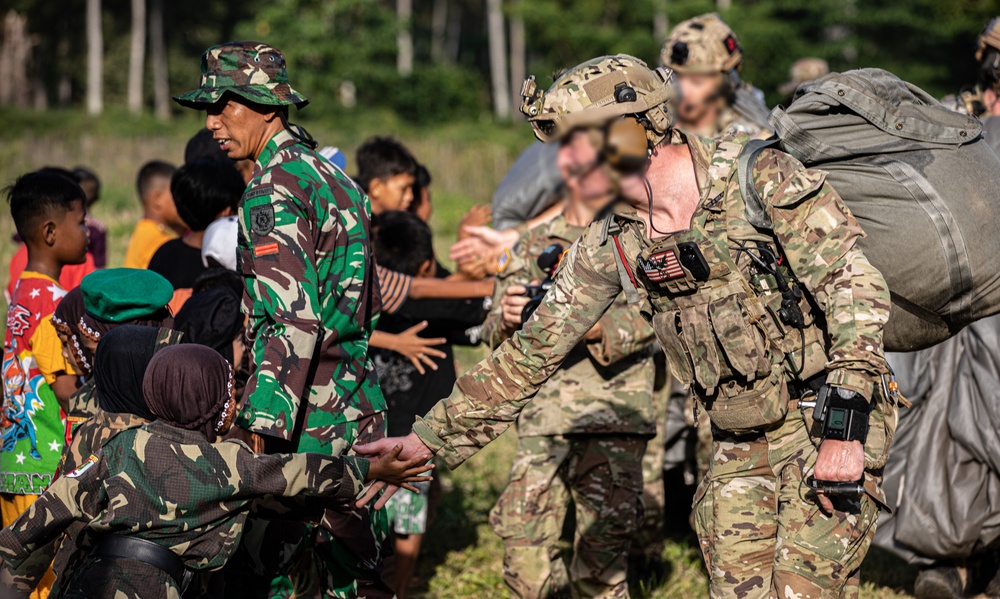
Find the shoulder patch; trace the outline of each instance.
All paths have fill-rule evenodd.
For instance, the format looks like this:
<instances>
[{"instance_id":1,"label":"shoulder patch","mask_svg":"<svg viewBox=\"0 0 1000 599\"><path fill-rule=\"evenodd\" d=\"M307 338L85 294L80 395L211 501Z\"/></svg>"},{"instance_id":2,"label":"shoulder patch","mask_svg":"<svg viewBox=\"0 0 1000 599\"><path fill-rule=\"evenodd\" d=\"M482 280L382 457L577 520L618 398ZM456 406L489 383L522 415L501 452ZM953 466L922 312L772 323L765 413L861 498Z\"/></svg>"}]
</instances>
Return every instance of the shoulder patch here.
<instances>
[{"instance_id":1,"label":"shoulder patch","mask_svg":"<svg viewBox=\"0 0 1000 599\"><path fill-rule=\"evenodd\" d=\"M267 235L273 230L275 222L274 209L271 203L250 207L250 218L252 231L256 234L263 236Z\"/></svg>"},{"instance_id":2,"label":"shoulder patch","mask_svg":"<svg viewBox=\"0 0 1000 599\"><path fill-rule=\"evenodd\" d=\"M73 471L65 475L68 478L77 478L83 475L88 470L98 463L98 459L97 456L92 454L87 460Z\"/></svg>"},{"instance_id":3,"label":"shoulder patch","mask_svg":"<svg viewBox=\"0 0 1000 599\"><path fill-rule=\"evenodd\" d=\"M269 185L261 186L248 191L244 194L243 199L244 201L263 196L271 195L273 192L273 186Z\"/></svg>"},{"instance_id":4,"label":"shoulder patch","mask_svg":"<svg viewBox=\"0 0 1000 599\"><path fill-rule=\"evenodd\" d=\"M503 252L500 256L497 261L496 268L497 273L499 274L503 272L509 264L511 260L511 252L509 248L505 248Z\"/></svg>"}]
</instances>

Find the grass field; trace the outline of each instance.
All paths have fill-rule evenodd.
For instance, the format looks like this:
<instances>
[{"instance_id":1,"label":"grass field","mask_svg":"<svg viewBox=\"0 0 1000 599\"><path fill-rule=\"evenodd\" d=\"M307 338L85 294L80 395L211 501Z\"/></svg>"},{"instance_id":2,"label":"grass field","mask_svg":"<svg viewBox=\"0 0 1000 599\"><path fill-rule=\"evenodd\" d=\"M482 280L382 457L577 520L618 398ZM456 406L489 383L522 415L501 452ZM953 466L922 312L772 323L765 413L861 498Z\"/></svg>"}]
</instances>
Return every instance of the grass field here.
<instances>
[{"instance_id":1,"label":"grass field","mask_svg":"<svg viewBox=\"0 0 1000 599\"><path fill-rule=\"evenodd\" d=\"M155 158L180 163L185 142L201 125L195 114L167 125L115 115L93 121L75 113L0 113L6 127L0 135L0 185L7 186L20 173L47 165L70 167L81 165L92 167L103 180L102 198L93 211L109 228L109 265L120 266L132 227L142 214L134 190L134 175L143 162ZM439 255L445 258L462 214L475 203L488 203L493 189L521 148L532 140L527 127L506 128L457 124L431 129L411 129L390 116L373 116L344 123L306 123L320 144L339 146L349 155L349 173L353 171L353 151L367 135L394 133L432 170L434 209L433 223ZM488 526L488 513L505 483L516 440L510 432L455 472L440 471L445 490L437 517L426 538L419 572L418 596L447 599L507 597L501 577L502 544ZM657 578L639 572L632 596L661 599L706 596L705 573L692 536L681 534L670 540L663 553L665 567ZM915 571L890 557L872 553L863 568L863 597L882 599L909 596ZM16 247L9 241L14 231L6 207L0 222L0 284L6 285L8 260ZM460 366L467 367L485 354L481 349L460 352Z\"/></svg>"}]
</instances>

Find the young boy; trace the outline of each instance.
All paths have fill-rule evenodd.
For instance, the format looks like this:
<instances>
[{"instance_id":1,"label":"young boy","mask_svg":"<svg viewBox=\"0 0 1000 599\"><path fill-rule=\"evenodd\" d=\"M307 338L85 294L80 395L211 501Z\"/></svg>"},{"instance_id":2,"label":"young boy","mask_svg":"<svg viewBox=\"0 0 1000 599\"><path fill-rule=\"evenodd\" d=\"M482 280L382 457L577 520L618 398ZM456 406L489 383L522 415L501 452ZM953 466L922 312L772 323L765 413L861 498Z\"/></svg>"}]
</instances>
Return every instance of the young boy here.
<instances>
[{"instance_id":1,"label":"young boy","mask_svg":"<svg viewBox=\"0 0 1000 599\"><path fill-rule=\"evenodd\" d=\"M136 226L130 239L123 265L127 268L146 268L155 252L165 243L183 233L186 227L178 214L170 188L171 178L175 171L175 167L163 161L152 161L145 164L139 171L137 179L137 189L143 208L143 217Z\"/></svg>"},{"instance_id":2,"label":"young boy","mask_svg":"<svg viewBox=\"0 0 1000 599\"><path fill-rule=\"evenodd\" d=\"M453 349L451 344L474 345L479 343L479 327L486 315L483 300L414 300L410 299L395 314L382 314L376 330L396 335L422 323L427 324L426 333L432 337L439 337L447 341L438 347L444 354L437 369L424 374L404 355L384 349L374 349L373 357L388 407L388 435L407 434L418 415L422 415L440 399L450 394L456 379ZM449 274L434 258L431 231L425 222L411 212L389 211L375 218L373 229L373 245L376 261L387 268L415 278L444 278ZM399 599L405 599L427 523L428 503L426 489L422 489L422 495L400 492L386 506L395 537L395 562L393 587Z\"/></svg>"},{"instance_id":3,"label":"young boy","mask_svg":"<svg viewBox=\"0 0 1000 599\"><path fill-rule=\"evenodd\" d=\"M236 214L239 201L246 187L244 181L232 163L210 158L203 158L184 165L173 174L170 187L178 213L190 229L184 237L167 241L155 253L149 263L148 269L162 275L173 285L175 293L170 305L171 311L176 314L190 295L196 279L206 269L202 260L202 247L205 231L215 220Z\"/></svg>"},{"instance_id":4,"label":"young boy","mask_svg":"<svg viewBox=\"0 0 1000 599\"><path fill-rule=\"evenodd\" d=\"M58 282L63 266L83 263L87 248L86 207L83 190L72 180L54 173L38 172L21 176L8 193L12 219L28 250L27 264L15 287L8 312L2 365L4 391L0 425L2 440L0 447L0 512L4 526L10 525L48 486L59 463L64 437L64 427L61 406L76 389L78 378L63 356L61 344L50 317L65 292Z\"/></svg>"},{"instance_id":5,"label":"young boy","mask_svg":"<svg viewBox=\"0 0 1000 599\"><path fill-rule=\"evenodd\" d=\"M371 203L371 210L374 215L391 210L405 210L413 201L413 187L417 170L417 162L407 148L391 137L373 137L365 142L358 150L356 156L358 171L357 181L368 195Z\"/></svg>"}]
</instances>

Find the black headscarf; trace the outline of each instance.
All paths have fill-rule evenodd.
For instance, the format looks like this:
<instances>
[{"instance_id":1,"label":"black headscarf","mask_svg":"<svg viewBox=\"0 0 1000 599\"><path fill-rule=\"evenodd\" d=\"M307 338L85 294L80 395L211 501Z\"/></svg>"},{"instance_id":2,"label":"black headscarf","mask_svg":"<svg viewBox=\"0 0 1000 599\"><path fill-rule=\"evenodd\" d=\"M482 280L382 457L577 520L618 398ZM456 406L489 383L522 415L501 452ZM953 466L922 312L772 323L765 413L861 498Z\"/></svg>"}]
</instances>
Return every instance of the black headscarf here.
<instances>
[{"instance_id":1,"label":"black headscarf","mask_svg":"<svg viewBox=\"0 0 1000 599\"><path fill-rule=\"evenodd\" d=\"M150 363L143 381L143 392L149 407L161 421L172 426L202 433L209 442L214 442L219 431L235 409L232 367L218 352L207 347L196 345L168 347L157 354Z\"/></svg>"},{"instance_id":2,"label":"black headscarf","mask_svg":"<svg viewBox=\"0 0 1000 599\"><path fill-rule=\"evenodd\" d=\"M85 315L85 305L81 289L77 287L68 292L59 303L52 316L52 322L55 328L69 339L68 348L72 353L81 375L88 379L92 374L94 355L83 346L81 333L79 327L79 320Z\"/></svg>"},{"instance_id":3,"label":"black headscarf","mask_svg":"<svg viewBox=\"0 0 1000 599\"><path fill-rule=\"evenodd\" d=\"M240 309L241 298L229 287L214 287L194 294L185 303L174 319L174 329L183 332L185 343L193 343L213 348L225 357L231 364L235 364L232 346L234 340L243 334L245 318Z\"/></svg>"},{"instance_id":4,"label":"black headscarf","mask_svg":"<svg viewBox=\"0 0 1000 599\"><path fill-rule=\"evenodd\" d=\"M93 368L98 400L101 409L108 412L133 414L147 420L154 420L155 416L146 403L142 385L146 370L155 353L166 346L178 343L182 335L173 331L161 336L161 329L156 327L132 325L121 325L109 330L103 337L97 349Z\"/></svg>"}]
</instances>

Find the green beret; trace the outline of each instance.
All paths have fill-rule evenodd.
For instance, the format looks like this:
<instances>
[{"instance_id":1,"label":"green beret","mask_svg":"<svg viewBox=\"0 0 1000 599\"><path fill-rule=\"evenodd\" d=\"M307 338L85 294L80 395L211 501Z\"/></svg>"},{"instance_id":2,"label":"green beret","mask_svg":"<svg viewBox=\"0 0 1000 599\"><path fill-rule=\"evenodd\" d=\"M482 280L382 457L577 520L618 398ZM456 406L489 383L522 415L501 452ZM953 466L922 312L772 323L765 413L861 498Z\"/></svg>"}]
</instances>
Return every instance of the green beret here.
<instances>
[{"instance_id":1,"label":"green beret","mask_svg":"<svg viewBox=\"0 0 1000 599\"><path fill-rule=\"evenodd\" d=\"M96 271L84 277L80 285L87 314L98 320L113 323L122 323L148 317L164 309L172 299L174 290L170 282L160 275L149 270L125 268L115 268Z\"/></svg>"}]
</instances>

